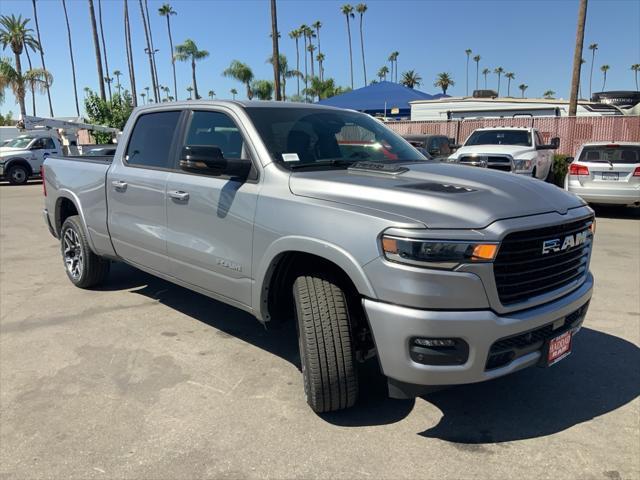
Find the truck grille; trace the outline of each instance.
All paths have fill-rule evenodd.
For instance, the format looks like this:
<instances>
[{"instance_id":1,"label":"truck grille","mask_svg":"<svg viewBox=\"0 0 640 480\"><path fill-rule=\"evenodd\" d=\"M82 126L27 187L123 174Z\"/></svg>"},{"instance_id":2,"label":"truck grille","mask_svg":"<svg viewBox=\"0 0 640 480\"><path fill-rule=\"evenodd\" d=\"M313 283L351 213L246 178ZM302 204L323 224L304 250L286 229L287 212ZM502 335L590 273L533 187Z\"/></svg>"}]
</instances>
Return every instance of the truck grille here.
<instances>
[{"instance_id":1,"label":"truck grille","mask_svg":"<svg viewBox=\"0 0 640 480\"><path fill-rule=\"evenodd\" d=\"M587 271L587 265L592 239L589 229L593 221L592 216L571 223L512 233L506 236L501 245L494 264L494 275L499 298L503 305L515 304L533 297L560 289L583 277ZM584 243L573 246L569 237L587 231L588 233Z\"/></svg>"},{"instance_id":2,"label":"truck grille","mask_svg":"<svg viewBox=\"0 0 640 480\"><path fill-rule=\"evenodd\" d=\"M512 171L512 165L511 158L507 156L491 155L479 155L475 156L463 156L459 158L459 163L475 166L499 170L508 172Z\"/></svg>"}]
</instances>

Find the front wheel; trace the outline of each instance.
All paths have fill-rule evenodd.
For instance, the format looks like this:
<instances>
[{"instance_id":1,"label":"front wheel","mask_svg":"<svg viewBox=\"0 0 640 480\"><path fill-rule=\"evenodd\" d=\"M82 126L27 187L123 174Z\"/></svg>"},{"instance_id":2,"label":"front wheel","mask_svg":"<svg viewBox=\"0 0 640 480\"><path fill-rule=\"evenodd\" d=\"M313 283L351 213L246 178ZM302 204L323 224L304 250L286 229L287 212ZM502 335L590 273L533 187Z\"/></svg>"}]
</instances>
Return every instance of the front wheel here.
<instances>
[{"instance_id":1,"label":"front wheel","mask_svg":"<svg viewBox=\"0 0 640 480\"><path fill-rule=\"evenodd\" d=\"M61 250L66 272L68 277L74 285L80 288L89 288L101 284L106 278L108 274L110 266L110 262L93 253L90 248L80 220L80 216L75 215L67 218L63 224L60 235L61 243Z\"/></svg>"},{"instance_id":2,"label":"front wheel","mask_svg":"<svg viewBox=\"0 0 640 480\"><path fill-rule=\"evenodd\" d=\"M351 329L346 295L342 289L330 280L319 276L300 276L294 282L293 291L298 327L298 336L305 394L307 402L314 411L318 413L340 410L353 406L357 398L358 391L357 372L352 344Z\"/></svg>"},{"instance_id":3,"label":"front wheel","mask_svg":"<svg viewBox=\"0 0 640 480\"><path fill-rule=\"evenodd\" d=\"M13 165L8 169L7 174L8 179L10 184L15 185L23 185L27 183L29 175L28 171L26 167L22 165Z\"/></svg>"}]
</instances>

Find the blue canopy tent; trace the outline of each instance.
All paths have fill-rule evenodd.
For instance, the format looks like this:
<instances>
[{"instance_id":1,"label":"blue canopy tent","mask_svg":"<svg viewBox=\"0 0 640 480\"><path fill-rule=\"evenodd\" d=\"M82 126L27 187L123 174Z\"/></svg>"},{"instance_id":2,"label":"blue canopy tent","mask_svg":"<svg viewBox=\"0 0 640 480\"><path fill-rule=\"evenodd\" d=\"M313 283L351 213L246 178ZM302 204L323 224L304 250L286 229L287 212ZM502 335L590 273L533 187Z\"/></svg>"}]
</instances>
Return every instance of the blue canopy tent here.
<instances>
[{"instance_id":1,"label":"blue canopy tent","mask_svg":"<svg viewBox=\"0 0 640 480\"><path fill-rule=\"evenodd\" d=\"M317 103L319 104L362 111L372 115L384 115L388 117L408 117L410 113L409 101L437 99L445 96L441 94L432 95L413 89L408 88L400 84L386 81L382 81L371 85L347 92L343 94L321 100Z\"/></svg>"}]
</instances>

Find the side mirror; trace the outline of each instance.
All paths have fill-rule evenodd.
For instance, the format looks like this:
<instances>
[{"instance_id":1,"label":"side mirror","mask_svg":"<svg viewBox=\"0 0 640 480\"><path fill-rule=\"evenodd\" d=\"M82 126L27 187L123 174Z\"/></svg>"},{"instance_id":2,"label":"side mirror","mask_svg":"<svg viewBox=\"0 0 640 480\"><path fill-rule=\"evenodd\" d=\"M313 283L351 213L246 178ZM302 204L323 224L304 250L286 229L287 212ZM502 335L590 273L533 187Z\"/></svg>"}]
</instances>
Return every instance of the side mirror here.
<instances>
[{"instance_id":1,"label":"side mirror","mask_svg":"<svg viewBox=\"0 0 640 480\"><path fill-rule=\"evenodd\" d=\"M553 137L550 143L551 149L558 149L560 145L560 138L558 137Z\"/></svg>"},{"instance_id":2,"label":"side mirror","mask_svg":"<svg viewBox=\"0 0 640 480\"><path fill-rule=\"evenodd\" d=\"M429 151L430 155L434 156L438 156L441 153L439 148L430 148Z\"/></svg>"},{"instance_id":3,"label":"side mirror","mask_svg":"<svg viewBox=\"0 0 640 480\"><path fill-rule=\"evenodd\" d=\"M572 163L573 162L575 158L570 156L571 157L566 157L565 159L565 163L568 165Z\"/></svg>"},{"instance_id":4,"label":"side mirror","mask_svg":"<svg viewBox=\"0 0 640 480\"><path fill-rule=\"evenodd\" d=\"M202 145L186 145L182 150L179 164L181 169L186 171L208 175L221 175L227 166L227 161L224 159L222 151L219 147Z\"/></svg>"}]
</instances>

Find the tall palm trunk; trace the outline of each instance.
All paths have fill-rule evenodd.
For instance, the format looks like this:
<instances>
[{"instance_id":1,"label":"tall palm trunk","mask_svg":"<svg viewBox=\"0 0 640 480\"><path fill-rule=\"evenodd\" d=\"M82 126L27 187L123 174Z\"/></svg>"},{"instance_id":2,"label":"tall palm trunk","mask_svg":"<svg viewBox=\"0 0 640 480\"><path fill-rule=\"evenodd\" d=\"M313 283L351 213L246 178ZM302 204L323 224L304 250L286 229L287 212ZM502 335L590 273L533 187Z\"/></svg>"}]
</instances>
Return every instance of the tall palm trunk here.
<instances>
[{"instance_id":1,"label":"tall palm trunk","mask_svg":"<svg viewBox=\"0 0 640 480\"><path fill-rule=\"evenodd\" d=\"M156 80L154 71L153 52L150 41L149 33L147 25L143 2L143 0L139 0L139 4L143 23L147 48L147 53L149 58L150 76L151 78L155 101L158 102Z\"/></svg>"},{"instance_id":2,"label":"tall palm trunk","mask_svg":"<svg viewBox=\"0 0 640 480\"><path fill-rule=\"evenodd\" d=\"M299 74L300 69L299 62L299 39L295 37L296 47L296 70ZM296 75L297 83L297 92L298 98L300 95L300 88L299 75Z\"/></svg>"},{"instance_id":3,"label":"tall palm trunk","mask_svg":"<svg viewBox=\"0 0 640 480\"><path fill-rule=\"evenodd\" d=\"M480 89L479 88L479 62L476 62L476 90Z\"/></svg>"},{"instance_id":4,"label":"tall palm trunk","mask_svg":"<svg viewBox=\"0 0 640 480\"><path fill-rule=\"evenodd\" d=\"M345 15L346 19L348 32L349 53L350 65L350 74L351 88L353 89L354 85L353 76L353 67L352 48L352 44L350 26L349 15Z\"/></svg>"},{"instance_id":5,"label":"tall palm trunk","mask_svg":"<svg viewBox=\"0 0 640 480\"><path fill-rule=\"evenodd\" d=\"M191 63L192 71L192 82L194 90L195 98L196 100L200 98L198 91L196 77L196 63L194 58L192 57Z\"/></svg>"},{"instance_id":6,"label":"tall palm trunk","mask_svg":"<svg viewBox=\"0 0 640 480\"><path fill-rule=\"evenodd\" d=\"M25 92L20 55L19 53L14 52L16 68L16 71L18 75L18 86L16 94L18 100L20 111L22 116L26 116L25 96Z\"/></svg>"},{"instance_id":7,"label":"tall palm trunk","mask_svg":"<svg viewBox=\"0 0 640 480\"><path fill-rule=\"evenodd\" d=\"M98 38L98 34L94 7L93 0L88 0L91 24L93 36L93 40L95 49L95 55L96 59L97 71L99 78L99 83L98 81L100 96L103 100L106 100L106 95L104 83L104 77L101 54L100 49L100 44Z\"/></svg>"},{"instance_id":8,"label":"tall palm trunk","mask_svg":"<svg viewBox=\"0 0 640 480\"><path fill-rule=\"evenodd\" d=\"M36 107L35 90L35 86L33 81L30 81L30 88L32 100L32 115L36 117ZM25 53L28 61L29 69L30 70L34 69L33 68L32 64L28 50L28 48L25 44L24 51Z\"/></svg>"},{"instance_id":9,"label":"tall palm trunk","mask_svg":"<svg viewBox=\"0 0 640 480\"><path fill-rule=\"evenodd\" d=\"M308 65L306 51L307 53L307 37L303 32L304 44L304 50L303 54L304 58L304 65L305 73L304 77L305 91L305 99L309 98L308 97L308 72L307 67Z\"/></svg>"},{"instance_id":10,"label":"tall palm trunk","mask_svg":"<svg viewBox=\"0 0 640 480\"><path fill-rule=\"evenodd\" d=\"M507 97L510 97L510 84L511 78L508 78L508 92Z\"/></svg>"},{"instance_id":11,"label":"tall palm trunk","mask_svg":"<svg viewBox=\"0 0 640 480\"><path fill-rule=\"evenodd\" d=\"M468 78L469 74L469 56L467 53L466 66L466 96L468 96L468 92L469 80Z\"/></svg>"},{"instance_id":12,"label":"tall palm trunk","mask_svg":"<svg viewBox=\"0 0 640 480\"><path fill-rule=\"evenodd\" d=\"M173 45L171 29L170 24L170 15L166 15L168 33L171 51L170 52L172 67L175 100L178 101L177 86L175 60L173 55L174 49Z\"/></svg>"},{"instance_id":13,"label":"tall palm trunk","mask_svg":"<svg viewBox=\"0 0 640 480\"><path fill-rule=\"evenodd\" d=\"M46 66L44 58L44 52L40 35L39 24L36 5L36 0L32 0L36 30L38 42L40 46L40 54L42 66L43 69L46 70ZM50 117L54 116L50 91L50 86L47 79L45 77L45 85L48 101Z\"/></svg>"},{"instance_id":14,"label":"tall palm trunk","mask_svg":"<svg viewBox=\"0 0 640 480\"><path fill-rule=\"evenodd\" d=\"M71 32L65 0L61 0L65 17L66 24L67 28L68 38L68 43L72 74L73 85L76 111L78 118L80 115L79 104L78 100L77 87L77 82L76 78L75 65L73 53Z\"/></svg>"},{"instance_id":15,"label":"tall palm trunk","mask_svg":"<svg viewBox=\"0 0 640 480\"><path fill-rule=\"evenodd\" d=\"M100 31L101 40L104 59L105 65L106 76L107 80L106 80L108 91L109 97L110 102L112 98L111 84L110 78L107 55L106 45L105 43L103 26L102 17L101 0L98 0L98 20Z\"/></svg>"},{"instance_id":16,"label":"tall palm trunk","mask_svg":"<svg viewBox=\"0 0 640 480\"><path fill-rule=\"evenodd\" d=\"M320 34L320 27L316 28L318 43L318 55L322 54L321 53ZM319 61L319 77L322 82L324 79L324 74L321 61Z\"/></svg>"},{"instance_id":17,"label":"tall palm trunk","mask_svg":"<svg viewBox=\"0 0 640 480\"><path fill-rule=\"evenodd\" d=\"M134 107L137 106L137 93L135 77L135 71L132 50L131 36L129 19L128 8L128 1L124 0L124 20L125 40L127 55L128 67L131 89L132 102Z\"/></svg>"},{"instance_id":18,"label":"tall palm trunk","mask_svg":"<svg viewBox=\"0 0 640 480\"><path fill-rule=\"evenodd\" d=\"M578 13L578 20L574 53L571 88L570 95L569 116L576 116L577 112L577 99L580 85L582 60L584 37L584 33L587 9L587 0L580 0L580 3Z\"/></svg>"},{"instance_id":19,"label":"tall palm trunk","mask_svg":"<svg viewBox=\"0 0 640 480\"><path fill-rule=\"evenodd\" d=\"M315 75L314 70L314 62L313 51L315 51L311 48L309 48L310 61L312 62L310 63L311 69L311 75L312 79ZM309 47L311 47L313 45L310 37L309 39Z\"/></svg>"},{"instance_id":20,"label":"tall palm trunk","mask_svg":"<svg viewBox=\"0 0 640 480\"><path fill-rule=\"evenodd\" d=\"M282 101L282 95L280 81L280 64L278 39L277 16L276 0L271 0L271 17L272 39L272 54L274 74L274 79L275 101Z\"/></svg>"},{"instance_id":21,"label":"tall palm trunk","mask_svg":"<svg viewBox=\"0 0 640 480\"><path fill-rule=\"evenodd\" d=\"M367 83L367 76L366 72L365 53L364 49L363 32L363 14L360 14L360 33L361 49L362 59L364 78L364 84L366 87Z\"/></svg>"},{"instance_id":22,"label":"tall palm trunk","mask_svg":"<svg viewBox=\"0 0 640 480\"><path fill-rule=\"evenodd\" d=\"M150 42L152 54L152 59L154 76L155 80L155 87L154 98L156 98L156 102L159 102L161 98L160 90L160 86L158 78L157 66L155 60L155 50L152 31L149 14L148 7L148 1L146 0L144 1L145 12L146 22L148 26Z\"/></svg>"},{"instance_id":23,"label":"tall palm trunk","mask_svg":"<svg viewBox=\"0 0 640 480\"><path fill-rule=\"evenodd\" d=\"M592 59L590 72L589 85L589 100L591 99L592 93L592 81L594 65L596 49L592 49Z\"/></svg>"}]
</instances>

